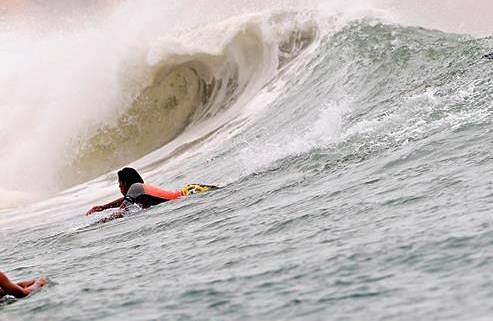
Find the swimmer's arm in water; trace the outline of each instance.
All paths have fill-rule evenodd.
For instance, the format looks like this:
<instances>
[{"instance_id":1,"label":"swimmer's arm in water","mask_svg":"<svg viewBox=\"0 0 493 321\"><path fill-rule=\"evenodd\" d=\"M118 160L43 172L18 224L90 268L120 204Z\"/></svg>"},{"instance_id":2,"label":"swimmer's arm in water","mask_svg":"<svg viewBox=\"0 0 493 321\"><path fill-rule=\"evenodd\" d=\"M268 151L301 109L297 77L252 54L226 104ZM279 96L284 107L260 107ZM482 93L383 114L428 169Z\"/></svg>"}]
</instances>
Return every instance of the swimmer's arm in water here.
<instances>
[{"instance_id":1,"label":"swimmer's arm in water","mask_svg":"<svg viewBox=\"0 0 493 321\"><path fill-rule=\"evenodd\" d=\"M124 217L124 212L123 210L119 210L114 213L110 215L99 220L98 221L97 223L105 223L111 221L115 219L122 218Z\"/></svg>"},{"instance_id":2,"label":"swimmer's arm in water","mask_svg":"<svg viewBox=\"0 0 493 321\"><path fill-rule=\"evenodd\" d=\"M36 281L37 280L34 279L30 280L26 280L18 282L17 281L17 285L23 288L27 288L33 285Z\"/></svg>"},{"instance_id":3,"label":"swimmer's arm in water","mask_svg":"<svg viewBox=\"0 0 493 321\"><path fill-rule=\"evenodd\" d=\"M27 290L30 292L31 292L42 287L46 284L47 280L43 277L40 278L31 280L30 280L18 282L17 285L21 287L25 290Z\"/></svg>"},{"instance_id":4,"label":"swimmer's arm in water","mask_svg":"<svg viewBox=\"0 0 493 321\"><path fill-rule=\"evenodd\" d=\"M127 210L128 206L126 202L122 202L119 209L107 217L105 217L97 221L97 223L105 223L115 219L122 218L124 217L124 214Z\"/></svg>"},{"instance_id":5,"label":"swimmer's arm in water","mask_svg":"<svg viewBox=\"0 0 493 321\"><path fill-rule=\"evenodd\" d=\"M4 295L12 295L17 298L21 298L25 297L30 294L32 290L42 287L46 284L46 279L40 278L36 280L32 280L22 281L16 284L10 281L4 273L0 272L0 289L1 287L0 293Z\"/></svg>"},{"instance_id":6,"label":"swimmer's arm in water","mask_svg":"<svg viewBox=\"0 0 493 321\"><path fill-rule=\"evenodd\" d=\"M88 211L85 215L88 216L96 212L104 211L105 210L110 208L114 208L121 207L125 198L122 197L118 199L109 203L102 205L95 206Z\"/></svg>"}]
</instances>

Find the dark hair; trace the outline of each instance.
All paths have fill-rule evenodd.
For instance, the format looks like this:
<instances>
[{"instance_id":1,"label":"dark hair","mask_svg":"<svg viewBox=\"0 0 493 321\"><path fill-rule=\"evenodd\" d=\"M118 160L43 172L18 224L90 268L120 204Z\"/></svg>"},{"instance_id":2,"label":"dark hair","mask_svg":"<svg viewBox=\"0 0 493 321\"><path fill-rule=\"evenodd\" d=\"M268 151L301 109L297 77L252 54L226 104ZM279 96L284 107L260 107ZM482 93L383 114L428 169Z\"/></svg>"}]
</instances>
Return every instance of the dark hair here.
<instances>
[{"instance_id":1,"label":"dark hair","mask_svg":"<svg viewBox=\"0 0 493 321\"><path fill-rule=\"evenodd\" d=\"M123 183L129 188L132 184L137 183L144 183L144 181L137 171L136 170L132 168L127 167L118 171L118 180Z\"/></svg>"}]
</instances>

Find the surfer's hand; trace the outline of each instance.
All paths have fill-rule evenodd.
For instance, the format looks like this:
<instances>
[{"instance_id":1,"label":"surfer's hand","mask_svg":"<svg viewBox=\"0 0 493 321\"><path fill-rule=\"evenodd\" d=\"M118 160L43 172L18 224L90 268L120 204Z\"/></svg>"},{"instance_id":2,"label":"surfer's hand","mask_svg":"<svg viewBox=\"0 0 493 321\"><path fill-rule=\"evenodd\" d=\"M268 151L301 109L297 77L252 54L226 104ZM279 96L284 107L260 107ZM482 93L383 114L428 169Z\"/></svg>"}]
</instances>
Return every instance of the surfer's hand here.
<instances>
[{"instance_id":1,"label":"surfer's hand","mask_svg":"<svg viewBox=\"0 0 493 321\"><path fill-rule=\"evenodd\" d=\"M47 283L47 279L45 277L41 277L39 278L38 278L34 284L34 286L42 287L43 286Z\"/></svg>"},{"instance_id":2,"label":"surfer's hand","mask_svg":"<svg viewBox=\"0 0 493 321\"><path fill-rule=\"evenodd\" d=\"M122 210L117 210L117 211L110 215L110 216L100 219L97 223L106 223L112 220L122 218L124 217L124 211Z\"/></svg>"},{"instance_id":3,"label":"surfer's hand","mask_svg":"<svg viewBox=\"0 0 493 321\"><path fill-rule=\"evenodd\" d=\"M104 207L102 206L95 206L89 210L85 215L88 216L96 212L99 212L104 210Z\"/></svg>"},{"instance_id":4,"label":"surfer's hand","mask_svg":"<svg viewBox=\"0 0 493 321\"><path fill-rule=\"evenodd\" d=\"M27 288L33 285L36 281L37 280L34 279L30 280L26 280L18 282L17 281L17 285L23 288Z\"/></svg>"},{"instance_id":5,"label":"surfer's hand","mask_svg":"<svg viewBox=\"0 0 493 321\"><path fill-rule=\"evenodd\" d=\"M31 286L23 289L28 293L26 294L30 294L33 291L38 289L42 287L47 283L47 279L43 277L39 277Z\"/></svg>"}]
</instances>

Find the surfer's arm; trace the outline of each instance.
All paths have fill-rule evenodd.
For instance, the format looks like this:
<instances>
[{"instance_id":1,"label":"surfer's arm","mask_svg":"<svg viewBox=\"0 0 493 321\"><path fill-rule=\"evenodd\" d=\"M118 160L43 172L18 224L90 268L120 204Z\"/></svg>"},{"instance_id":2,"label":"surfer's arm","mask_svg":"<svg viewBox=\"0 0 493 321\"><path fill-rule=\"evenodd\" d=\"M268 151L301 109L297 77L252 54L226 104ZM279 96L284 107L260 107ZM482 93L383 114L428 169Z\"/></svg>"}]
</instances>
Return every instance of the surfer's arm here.
<instances>
[{"instance_id":1,"label":"surfer's arm","mask_svg":"<svg viewBox=\"0 0 493 321\"><path fill-rule=\"evenodd\" d=\"M43 277L39 277L41 278L36 279L18 282L17 284L29 293L44 286L47 282L47 280Z\"/></svg>"},{"instance_id":2,"label":"surfer's arm","mask_svg":"<svg viewBox=\"0 0 493 321\"><path fill-rule=\"evenodd\" d=\"M17 281L17 285L23 288L25 288L29 287L35 283L37 281L34 279L30 280L26 280L18 282Z\"/></svg>"},{"instance_id":3,"label":"surfer's arm","mask_svg":"<svg viewBox=\"0 0 493 321\"><path fill-rule=\"evenodd\" d=\"M29 290L25 289L22 287L10 281L5 274L0 272L0 286L2 289L4 294L12 295L18 298L21 298L26 296L29 294Z\"/></svg>"},{"instance_id":4,"label":"surfer's arm","mask_svg":"<svg viewBox=\"0 0 493 321\"><path fill-rule=\"evenodd\" d=\"M104 211L105 210L111 208L117 208L122 206L124 199L124 197L122 197L118 199L106 204L102 205L95 206L89 210L86 214L86 216L88 216L96 212Z\"/></svg>"},{"instance_id":5,"label":"surfer's arm","mask_svg":"<svg viewBox=\"0 0 493 321\"><path fill-rule=\"evenodd\" d=\"M41 278L34 280L22 281L16 284L10 281L5 274L0 272L0 287L2 290L3 294L13 295L18 298L22 298L28 295L33 290L42 287L46 282L45 278Z\"/></svg>"},{"instance_id":6,"label":"surfer's arm","mask_svg":"<svg viewBox=\"0 0 493 321\"><path fill-rule=\"evenodd\" d=\"M123 210L120 209L115 212L107 217L105 217L99 220L97 223L105 223L111 221L115 219L122 218L124 217L124 210Z\"/></svg>"},{"instance_id":7,"label":"surfer's arm","mask_svg":"<svg viewBox=\"0 0 493 321\"><path fill-rule=\"evenodd\" d=\"M118 210L115 211L110 215L99 220L98 223L105 223L111 221L115 219L123 218L126 211L127 211L129 204L131 204L130 200L129 196L125 197L120 206Z\"/></svg>"}]
</instances>

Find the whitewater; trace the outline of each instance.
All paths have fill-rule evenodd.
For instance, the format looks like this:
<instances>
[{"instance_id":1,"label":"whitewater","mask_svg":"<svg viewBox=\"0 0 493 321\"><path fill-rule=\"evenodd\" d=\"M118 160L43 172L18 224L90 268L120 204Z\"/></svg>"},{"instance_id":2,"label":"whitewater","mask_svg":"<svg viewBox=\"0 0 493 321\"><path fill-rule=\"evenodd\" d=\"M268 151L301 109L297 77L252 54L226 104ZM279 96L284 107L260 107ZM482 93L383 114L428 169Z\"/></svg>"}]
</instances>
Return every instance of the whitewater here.
<instances>
[{"instance_id":1,"label":"whitewater","mask_svg":"<svg viewBox=\"0 0 493 321\"><path fill-rule=\"evenodd\" d=\"M493 203L493 101L493 61L481 57L493 50L492 5L485 1L393 1L228 1L152 1L73 2L21 1L0 5L0 268L14 281L44 275L50 280L43 289L23 300L0 299L0 320L490 320L493 313L493 255L493 227L489 213ZM137 169L147 183L177 190L190 182L220 185L221 189L129 213L123 218L99 225L96 221L112 214L111 209L86 218L86 210L120 197L116 171L126 165Z\"/></svg>"}]
</instances>

